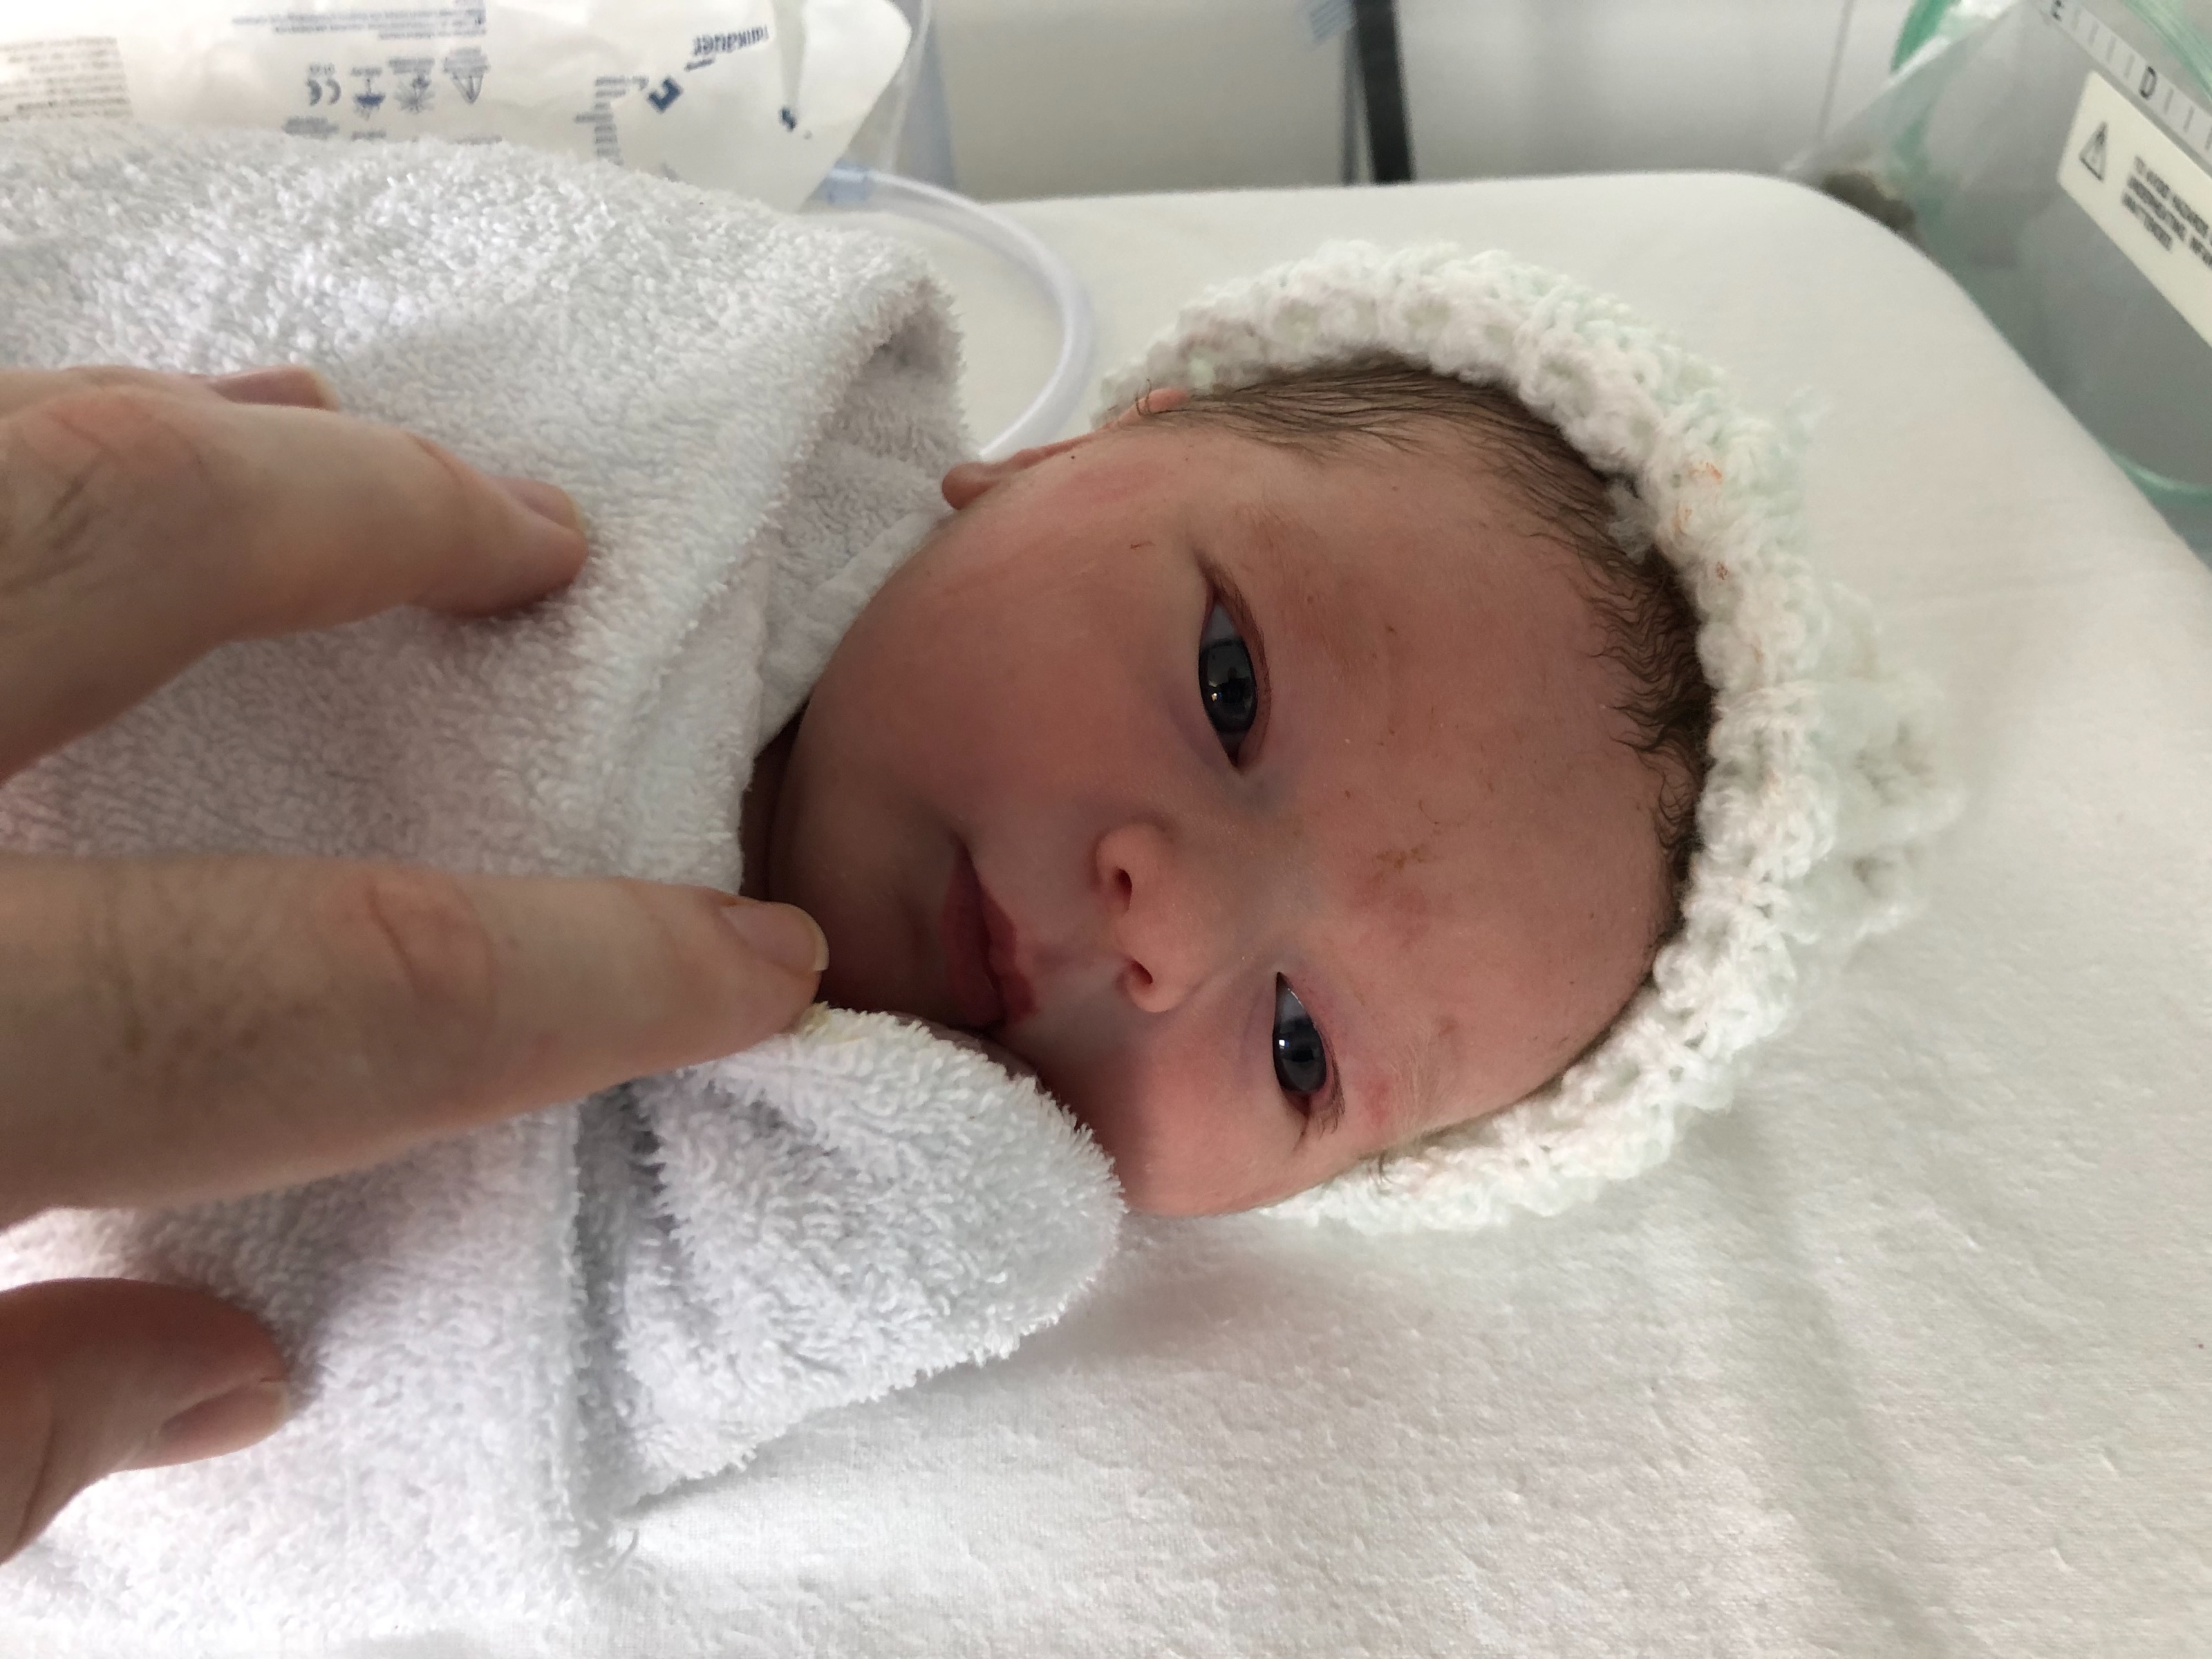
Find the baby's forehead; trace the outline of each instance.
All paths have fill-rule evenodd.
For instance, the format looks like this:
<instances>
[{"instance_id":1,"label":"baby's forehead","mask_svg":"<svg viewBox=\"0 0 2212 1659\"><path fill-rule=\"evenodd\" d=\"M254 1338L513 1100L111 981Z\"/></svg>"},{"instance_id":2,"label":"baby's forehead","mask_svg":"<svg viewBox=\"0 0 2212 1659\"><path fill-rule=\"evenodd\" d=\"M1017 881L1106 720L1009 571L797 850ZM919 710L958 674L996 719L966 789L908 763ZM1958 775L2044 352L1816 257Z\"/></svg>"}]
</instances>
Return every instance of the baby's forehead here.
<instances>
[{"instance_id":1,"label":"baby's forehead","mask_svg":"<svg viewBox=\"0 0 2212 1659\"><path fill-rule=\"evenodd\" d=\"M1437 603L1450 601L1498 559L1536 560L1554 583L1574 580L1607 539L1607 506L1601 483L1568 495L1532 487L1516 459L1435 422L1424 421L1400 433L1347 433L1325 441L1285 442L1229 427L1199 431L1206 452L1200 465L1184 476L1184 499L1196 514L1223 520L1286 576L1344 596L1414 584ZM1154 452L1139 464L1175 465L1173 452Z\"/></svg>"},{"instance_id":2,"label":"baby's forehead","mask_svg":"<svg viewBox=\"0 0 2212 1659\"><path fill-rule=\"evenodd\" d=\"M1486 491L1510 490L1537 505L1577 511L1605 501L1607 480L1555 428L1515 403L1516 419L1500 422L1492 412L1449 414L1433 409L1403 409L1284 424L1258 418L1232 405L1201 398L1146 419L1129 430L1134 438L1154 433L1201 435L1210 444L1304 463L1311 468L1420 473Z\"/></svg>"},{"instance_id":3,"label":"baby's forehead","mask_svg":"<svg viewBox=\"0 0 2212 1659\"><path fill-rule=\"evenodd\" d=\"M1582 659L1596 649L1600 623L1573 538L1581 526L1544 520L1512 484L1487 468L1434 450L1399 451L1370 442L1318 456L1262 453L1249 476L1225 477L1194 501L1196 514L1226 532L1212 544L1240 580L1261 587L1281 617L1348 670L1386 671L1407 658L1429 662L1454 678L1480 678L1476 646L1491 633L1537 629L1559 650Z\"/></svg>"}]
</instances>

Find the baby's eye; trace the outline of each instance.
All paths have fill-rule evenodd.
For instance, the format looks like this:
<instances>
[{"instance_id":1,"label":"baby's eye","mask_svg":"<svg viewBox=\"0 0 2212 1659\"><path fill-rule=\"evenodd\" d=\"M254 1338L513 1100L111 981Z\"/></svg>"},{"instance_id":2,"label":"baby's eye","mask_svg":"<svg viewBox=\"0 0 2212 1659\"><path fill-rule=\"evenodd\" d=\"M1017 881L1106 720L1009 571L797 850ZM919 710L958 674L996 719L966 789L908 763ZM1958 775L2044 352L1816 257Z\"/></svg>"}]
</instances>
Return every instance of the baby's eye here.
<instances>
[{"instance_id":1,"label":"baby's eye","mask_svg":"<svg viewBox=\"0 0 2212 1659\"><path fill-rule=\"evenodd\" d=\"M1328 1057L1318 1030L1286 981L1278 978L1273 1042L1275 1073L1283 1089L1295 1096L1312 1096L1321 1092L1328 1080Z\"/></svg>"},{"instance_id":2,"label":"baby's eye","mask_svg":"<svg viewBox=\"0 0 2212 1659\"><path fill-rule=\"evenodd\" d=\"M1241 739L1255 722L1258 702L1258 683L1251 656L1224 605L1216 602L1208 614L1201 636L1199 657L1199 683L1207 716L1232 759L1237 756Z\"/></svg>"}]
</instances>

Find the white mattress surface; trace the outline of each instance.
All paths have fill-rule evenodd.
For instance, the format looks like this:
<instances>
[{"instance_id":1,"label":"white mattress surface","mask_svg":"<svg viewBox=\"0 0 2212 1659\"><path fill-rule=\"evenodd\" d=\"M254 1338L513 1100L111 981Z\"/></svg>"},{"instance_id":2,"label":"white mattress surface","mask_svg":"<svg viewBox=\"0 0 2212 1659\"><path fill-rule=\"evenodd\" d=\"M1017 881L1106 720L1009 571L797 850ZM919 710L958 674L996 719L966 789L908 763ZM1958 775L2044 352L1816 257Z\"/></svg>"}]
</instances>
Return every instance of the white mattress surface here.
<instances>
[{"instance_id":1,"label":"white mattress surface","mask_svg":"<svg viewBox=\"0 0 2212 1659\"><path fill-rule=\"evenodd\" d=\"M1102 368L1129 356L1194 289L1346 234L1507 246L1617 292L1723 362L1770 409L1806 389L1825 407L1810 461L1816 552L1878 603L1895 644L1946 687L1969 811L1941 853L1926 919L1863 954L1840 988L1759 1065L1731 1115L1695 1126L1671 1163L1574 1213L1471 1237L1382 1240L1252 1218L1140 1224L1096 1296L1010 1358L805 1425L742 1473L665 1500L641 1524L624 1594L552 1650L602 1659L781 1654L1326 1659L1402 1655L2187 1658L2212 1650L2212 580L1943 276L1873 225L1791 185L1731 176L1685 175L1039 203L1016 211L1085 275L1102 313ZM947 263L967 310L978 434L996 429L1048 362L1049 324L1012 278L956 251ZM443 1659L529 1651L512 1632L356 1653Z\"/></svg>"}]
</instances>

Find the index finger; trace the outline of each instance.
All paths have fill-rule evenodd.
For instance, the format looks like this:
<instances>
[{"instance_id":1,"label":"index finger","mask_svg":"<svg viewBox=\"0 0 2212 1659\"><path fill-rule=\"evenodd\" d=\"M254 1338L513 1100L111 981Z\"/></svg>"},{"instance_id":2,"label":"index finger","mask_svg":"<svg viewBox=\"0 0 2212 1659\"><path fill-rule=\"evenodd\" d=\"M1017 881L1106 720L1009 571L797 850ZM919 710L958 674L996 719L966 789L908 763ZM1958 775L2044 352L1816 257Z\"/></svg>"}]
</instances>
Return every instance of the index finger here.
<instances>
[{"instance_id":1,"label":"index finger","mask_svg":"<svg viewBox=\"0 0 2212 1659\"><path fill-rule=\"evenodd\" d=\"M57 369L0 369L0 416L10 415L35 403L68 393L97 390L139 390L193 398L219 397L230 401L336 410L340 406L334 390L325 378L303 364L282 364L221 376L153 370L123 365L82 365Z\"/></svg>"},{"instance_id":2,"label":"index finger","mask_svg":"<svg viewBox=\"0 0 2212 1659\"><path fill-rule=\"evenodd\" d=\"M0 421L0 777L122 712L206 652L228 641L337 625L410 602L472 616L511 609L573 579L586 556L584 538L548 488L548 517L436 444L399 429L314 407L249 405L144 386L117 385L70 391L30 402Z\"/></svg>"},{"instance_id":3,"label":"index finger","mask_svg":"<svg viewBox=\"0 0 2212 1659\"><path fill-rule=\"evenodd\" d=\"M482 1123L739 1050L787 1026L813 999L824 949L811 921L787 915L780 939L726 921L732 900L714 890L625 879L454 875L413 866L305 858L197 857L126 860L0 855L0 1229L45 1207L185 1203L291 1185L368 1164ZM752 905L750 921L787 907Z\"/></svg>"}]
</instances>

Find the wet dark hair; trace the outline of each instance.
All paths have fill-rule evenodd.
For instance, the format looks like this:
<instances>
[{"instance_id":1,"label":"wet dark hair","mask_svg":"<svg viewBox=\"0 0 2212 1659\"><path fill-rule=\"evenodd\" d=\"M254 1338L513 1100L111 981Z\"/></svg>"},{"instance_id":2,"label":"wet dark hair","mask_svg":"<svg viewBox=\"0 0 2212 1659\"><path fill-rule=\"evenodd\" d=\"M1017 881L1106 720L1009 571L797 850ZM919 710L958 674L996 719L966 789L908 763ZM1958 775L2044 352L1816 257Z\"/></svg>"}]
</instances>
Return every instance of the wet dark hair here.
<instances>
[{"instance_id":1,"label":"wet dark hair","mask_svg":"<svg viewBox=\"0 0 2212 1659\"><path fill-rule=\"evenodd\" d=\"M1611 486L1555 428L1503 388L1472 385L1395 359L1382 358L1286 375L1193 398L1179 407L1147 411L1147 421L1212 422L1294 452L1324 457L1364 439L1407 451L1444 432L1465 441L1532 515L1527 530L1576 556L1587 595L1605 631L1601 655L1617 666L1628 690L1615 708L1631 724L1630 744L1652 765L1662 781L1655 823L1666 862L1668 890L1655 946L1673 934L1697 841L1696 809L1706 774L1713 695L1697 657L1697 615L1669 564L1656 550L1632 557L1615 532L1619 509Z\"/></svg>"}]
</instances>

